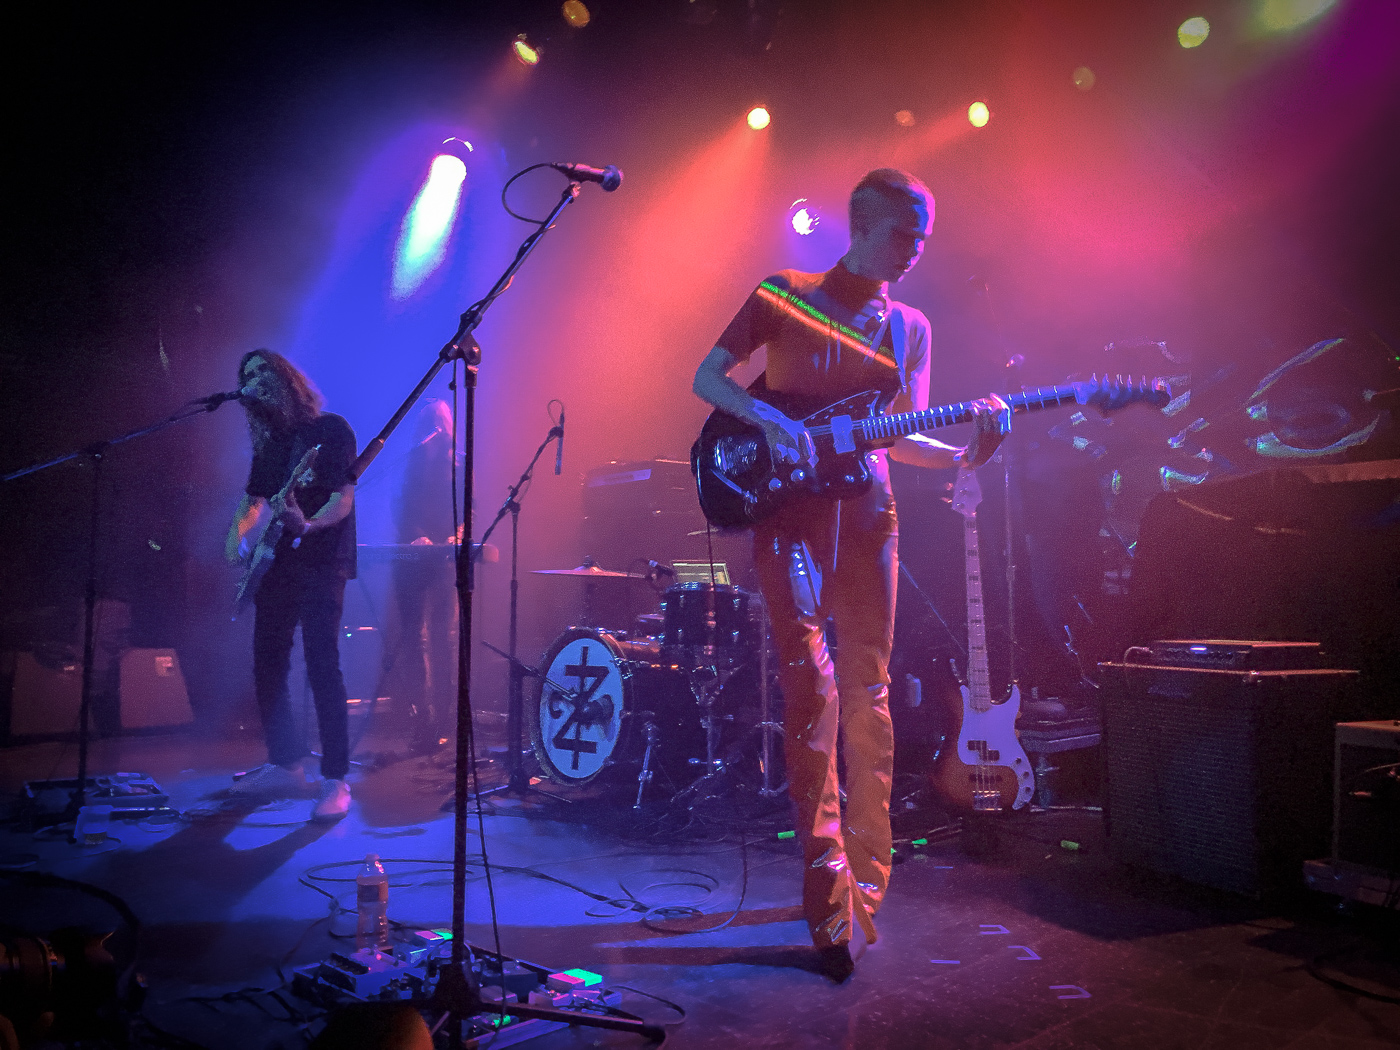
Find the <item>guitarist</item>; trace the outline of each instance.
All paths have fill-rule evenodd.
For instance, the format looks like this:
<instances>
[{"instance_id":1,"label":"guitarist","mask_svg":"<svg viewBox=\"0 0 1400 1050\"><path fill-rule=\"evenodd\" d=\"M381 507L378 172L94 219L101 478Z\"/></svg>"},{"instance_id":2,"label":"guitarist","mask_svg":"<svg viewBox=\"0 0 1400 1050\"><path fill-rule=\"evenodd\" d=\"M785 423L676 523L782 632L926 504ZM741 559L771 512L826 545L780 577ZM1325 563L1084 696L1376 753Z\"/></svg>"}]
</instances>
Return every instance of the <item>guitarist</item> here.
<instances>
[{"instance_id":1,"label":"guitarist","mask_svg":"<svg viewBox=\"0 0 1400 1050\"><path fill-rule=\"evenodd\" d=\"M267 799L301 794L308 784L302 762L308 750L295 731L288 685L291 649L296 625L301 624L308 679L313 693L322 748L321 783L313 819L330 822L345 816L349 809L347 696L339 662L338 642L345 583L357 573L353 483L345 477L357 454L355 433L343 417L321 411L321 398L305 375L280 354L262 348L243 355L238 374L253 450L250 476L226 540L226 557L234 564L247 554L255 530L264 519L280 521L283 529L273 560L255 593L254 680L269 762L236 780L233 793ZM310 479L290 477L308 451L319 445Z\"/></svg>"},{"instance_id":2,"label":"guitarist","mask_svg":"<svg viewBox=\"0 0 1400 1050\"><path fill-rule=\"evenodd\" d=\"M803 909L824 974L839 983L848 977L865 945L877 939L873 919L890 881L891 833L889 816L893 747L888 690L897 572L897 521L884 450L869 454L874 483L865 496L838 502L815 496L797 499L755 526L755 565L773 625L785 704L786 763L804 855ZM706 402L763 429L775 456L793 464L812 459L815 446L802 424L762 398L765 391L811 401L814 408L875 388L889 397L888 411L903 412L929 407L930 327L924 313L888 298L888 284L899 281L918 261L934 220L934 198L920 179L896 169L876 169L859 181L850 198L850 248L831 270L814 275L786 269L768 278L752 293L696 371L693 389ZM900 438L887 454L903 463L939 469L985 464L1010 428L1010 409L999 397L980 402L969 446L959 449L921 435ZM765 378L756 398L728 375L762 346L767 348ZM838 788L836 751L838 724L844 735L847 805L843 821ZM824 631L830 617L840 640L834 666Z\"/></svg>"}]
</instances>

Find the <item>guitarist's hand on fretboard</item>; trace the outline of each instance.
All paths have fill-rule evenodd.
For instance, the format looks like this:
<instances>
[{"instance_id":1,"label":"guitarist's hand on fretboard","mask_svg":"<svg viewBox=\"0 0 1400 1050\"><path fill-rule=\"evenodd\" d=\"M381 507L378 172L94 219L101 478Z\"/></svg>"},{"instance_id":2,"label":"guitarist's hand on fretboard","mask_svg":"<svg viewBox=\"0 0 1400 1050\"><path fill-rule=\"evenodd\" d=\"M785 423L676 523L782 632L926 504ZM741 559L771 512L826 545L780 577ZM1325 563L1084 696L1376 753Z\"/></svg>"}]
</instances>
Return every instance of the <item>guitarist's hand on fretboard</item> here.
<instances>
[{"instance_id":1,"label":"guitarist's hand on fretboard","mask_svg":"<svg viewBox=\"0 0 1400 1050\"><path fill-rule=\"evenodd\" d=\"M275 516L281 521L285 530L294 537L303 535L308 529L308 520L297 502L294 489L289 489L286 493L275 498L272 505Z\"/></svg>"},{"instance_id":2,"label":"guitarist's hand on fretboard","mask_svg":"<svg viewBox=\"0 0 1400 1050\"><path fill-rule=\"evenodd\" d=\"M973 433L963 453L959 458L959 465L969 469L977 469L989 461L1011 429L1012 408L1000 395L994 393L985 398L969 404L975 414Z\"/></svg>"}]
</instances>

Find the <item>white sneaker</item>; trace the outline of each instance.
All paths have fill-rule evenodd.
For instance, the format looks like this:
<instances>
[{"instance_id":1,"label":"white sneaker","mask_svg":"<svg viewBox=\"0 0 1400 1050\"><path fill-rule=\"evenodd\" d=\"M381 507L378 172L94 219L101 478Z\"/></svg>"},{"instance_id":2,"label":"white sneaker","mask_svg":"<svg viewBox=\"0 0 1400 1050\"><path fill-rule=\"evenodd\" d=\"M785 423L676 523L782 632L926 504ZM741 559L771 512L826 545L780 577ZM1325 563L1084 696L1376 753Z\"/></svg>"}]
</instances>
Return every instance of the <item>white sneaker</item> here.
<instances>
[{"instance_id":1,"label":"white sneaker","mask_svg":"<svg viewBox=\"0 0 1400 1050\"><path fill-rule=\"evenodd\" d=\"M307 785L304 767L300 764L288 769L272 763L267 763L236 777L230 792L233 796L267 799L289 798L305 795Z\"/></svg>"},{"instance_id":2,"label":"white sneaker","mask_svg":"<svg viewBox=\"0 0 1400 1050\"><path fill-rule=\"evenodd\" d=\"M351 794L348 784L343 780L330 778L323 780L317 802L313 810L312 820L320 822L336 821L346 816L351 803Z\"/></svg>"}]
</instances>

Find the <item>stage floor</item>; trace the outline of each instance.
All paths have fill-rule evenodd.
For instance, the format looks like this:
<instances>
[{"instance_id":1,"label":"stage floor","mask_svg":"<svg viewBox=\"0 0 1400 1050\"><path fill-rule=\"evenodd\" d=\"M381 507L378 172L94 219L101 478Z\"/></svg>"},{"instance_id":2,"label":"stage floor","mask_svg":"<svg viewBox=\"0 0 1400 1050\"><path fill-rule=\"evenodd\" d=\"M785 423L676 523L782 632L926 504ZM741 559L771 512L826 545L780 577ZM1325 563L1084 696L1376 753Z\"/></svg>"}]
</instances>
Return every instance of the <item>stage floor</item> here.
<instances>
[{"instance_id":1,"label":"stage floor","mask_svg":"<svg viewBox=\"0 0 1400 1050\"><path fill-rule=\"evenodd\" d=\"M627 795L566 803L495 796L484 805L502 951L558 969L583 967L627 988L621 1006L669 1028L668 1045L679 1047L1135 1048L1348 1050L1400 1046L1400 1006L1339 989L1308 972L1317 959L1323 972L1394 997L1400 974L1392 924L1321 897L1279 910L1120 868L1107 858L1100 814L1085 809L1017 814L1005 823L996 852L973 859L955 839L901 847L877 943L839 988L818 973L798 908L800 864L795 842L781 838L786 809L735 798L701 805L685 819L657 812L634 818ZM310 800L257 809L230 808L216 799L232 774L262 757L254 736L232 742L169 735L99 740L92 749L91 773L146 772L167 790L183 817L174 823L115 823L117 841L86 848L9 824L1 834L5 864L90 882L124 898L143 925L139 967L151 985L145 1014L163 1028L209 1048L305 1047L308 1032L272 994L282 972L344 950L354 927L353 877L368 851L381 854L392 877L390 917L413 928L449 925L452 818L439 810L452 785L442 761L380 754L381 765L352 775L355 802L346 821L330 826L308 823ZM38 934L77 922L113 929L119 921L107 905L69 890L5 888L0 921ZM24 781L75 774L72 745L37 744L0 751L0 787L12 796ZM489 947L493 937L473 815L467 914L469 939ZM529 1043L542 1049L644 1045L632 1035L574 1028ZM906 841L944 822L935 811L905 810L898 821ZM281 999L305 1016L317 1011L282 990ZM683 1018L638 991L684 1008ZM331 896L351 910L331 916Z\"/></svg>"}]
</instances>

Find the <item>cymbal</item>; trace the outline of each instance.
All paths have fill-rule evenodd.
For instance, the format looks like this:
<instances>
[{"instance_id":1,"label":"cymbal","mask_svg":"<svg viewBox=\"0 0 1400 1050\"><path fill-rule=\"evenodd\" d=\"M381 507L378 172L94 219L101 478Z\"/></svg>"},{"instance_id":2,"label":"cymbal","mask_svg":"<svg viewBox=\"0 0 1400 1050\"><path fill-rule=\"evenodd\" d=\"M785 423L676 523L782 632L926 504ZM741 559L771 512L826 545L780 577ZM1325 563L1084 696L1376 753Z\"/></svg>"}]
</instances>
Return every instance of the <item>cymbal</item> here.
<instances>
[{"instance_id":1,"label":"cymbal","mask_svg":"<svg viewBox=\"0 0 1400 1050\"><path fill-rule=\"evenodd\" d=\"M636 573L614 571L606 570L594 565L583 565L570 569L542 570L532 570L536 574L577 577L592 579L608 578L613 579L646 579L645 575Z\"/></svg>"}]
</instances>

